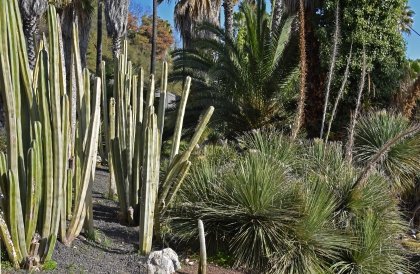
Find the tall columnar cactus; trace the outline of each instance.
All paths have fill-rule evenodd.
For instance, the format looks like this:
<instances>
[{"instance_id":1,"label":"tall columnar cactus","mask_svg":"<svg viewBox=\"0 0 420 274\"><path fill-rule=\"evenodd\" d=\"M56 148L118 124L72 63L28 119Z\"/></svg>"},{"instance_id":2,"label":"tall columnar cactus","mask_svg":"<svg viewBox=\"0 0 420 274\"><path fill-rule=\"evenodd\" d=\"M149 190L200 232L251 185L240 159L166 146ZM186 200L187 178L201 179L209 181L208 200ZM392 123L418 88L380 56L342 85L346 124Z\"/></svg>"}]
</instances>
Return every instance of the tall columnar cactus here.
<instances>
[{"instance_id":1,"label":"tall columnar cactus","mask_svg":"<svg viewBox=\"0 0 420 274\"><path fill-rule=\"evenodd\" d=\"M178 154L181 135L183 118L191 80L187 77L187 85L183 92L174 134L170 163L163 180L159 181L160 158L162 143L162 135L164 123L168 68L167 63L163 65L162 85L157 115L153 106L155 90L155 77L151 75L145 102L143 102L143 69L139 73L139 77L132 74L131 62L127 61L127 46L125 42L124 53L115 58L114 98L110 100L110 141L111 171L115 172L115 177L121 213L124 220L132 222L136 219L133 215L134 209L139 208L140 242L140 252L149 253L151 249L151 241L155 230L155 235L160 236L160 217L172 200L180 186L191 164L188 159L200 138L212 114L214 108L210 107L203 117L186 151L182 154Z\"/></svg>"},{"instance_id":2,"label":"tall columnar cactus","mask_svg":"<svg viewBox=\"0 0 420 274\"><path fill-rule=\"evenodd\" d=\"M29 70L25 40L22 29L17 1L0 0L0 34L2 38L0 42L0 88L6 108L7 142L7 156L0 152L0 186L5 198L1 200L2 213L0 217L0 230L9 256L16 266L25 264L29 266L50 259L57 237L68 245L80 232L86 212L80 209L89 208L87 191L89 183L93 181L93 172L97 143L97 134L99 126L100 78L96 78L96 87L94 93L93 110L85 109L85 105L90 105L89 97L88 72L85 72L84 83L80 62L78 47L74 47L72 57L75 64L75 77L77 81L79 119L77 147L80 159L76 162L74 179L68 166L70 134L70 104L65 87L65 74L62 68L64 62L60 48L59 22L54 6L50 5L48 10L49 44L47 53L42 42L39 45L36 64L33 72ZM76 187L75 203L72 208L71 199L73 183ZM66 215L72 215L71 227L66 231ZM77 27L75 27L73 43L78 46Z\"/></svg>"}]
</instances>

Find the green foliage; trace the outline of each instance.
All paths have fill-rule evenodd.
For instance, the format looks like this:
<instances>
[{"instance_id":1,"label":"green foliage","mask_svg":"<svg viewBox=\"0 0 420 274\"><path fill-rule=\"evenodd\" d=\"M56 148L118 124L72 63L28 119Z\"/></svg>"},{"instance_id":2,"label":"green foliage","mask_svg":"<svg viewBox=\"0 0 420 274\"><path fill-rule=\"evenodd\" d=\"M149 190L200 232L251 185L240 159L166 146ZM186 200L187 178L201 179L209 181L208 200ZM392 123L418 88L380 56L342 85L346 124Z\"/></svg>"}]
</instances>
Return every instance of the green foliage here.
<instances>
[{"instance_id":1,"label":"green foliage","mask_svg":"<svg viewBox=\"0 0 420 274\"><path fill-rule=\"evenodd\" d=\"M389 105L390 97L398 87L398 81L402 75L402 69L405 59L405 45L404 40L398 28L400 21L399 17L407 0L378 1L374 0L361 1L339 0L340 13L339 20L341 37L332 91L332 98L335 97L343 78L347 58L351 44L353 48L353 56L350 67L349 81L342 101L338 109L337 122L341 127L349 121L350 111L354 109L362 65L363 50L365 50L367 59L367 79L363 97L364 109L372 106L384 108ZM320 54L321 66L326 70L328 69L332 45L330 37L334 30L336 0L325 0L319 7L319 12L313 16L313 26L320 44Z\"/></svg>"},{"instance_id":2,"label":"green foliage","mask_svg":"<svg viewBox=\"0 0 420 274\"><path fill-rule=\"evenodd\" d=\"M43 266L43 270L53 270L57 269L57 263L55 261L51 260L47 261L46 261Z\"/></svg>"},{"instance_id":3,"label":"green foliage","mask_svg":"<svg viewBox=\"0 0 420 274\"><path fill-rule=\"evenodd\" d=\"M208 258L208 261L217 265L225 268L229 268L233 266L235 261L233 256L228 252L223 251L219 251L213 256Z\"/></svg>"},{"instance_id":4,"label":"green foliage","mask_svg":"<svg viewBox=\"0 0 420 274\"><path fill-rule=\"evenodd\" d=\"M387 175L391 180L392 188L401 192L406 189L410 189L413 185L414 180L414 176L420 172L420 148L419 129L414 128L418 126L411 123L400 114L390 111L371 112L362 117L356 125L355 132L355 145L354 150L356 163L363 165L369 165L381 152L380 159L377 163L377 167ZM415 132L408 133L413 130ZM405 132L406 135L402 136Z\"/></svg>"},{"instance_id":5,"label":"green foliage","mask_svg":"<svg viewBox=\"0 0 420 274\"><path fill-rule=\"evenodd\" d=\"M239 155L229 146L214 148L209 147L195 162L178 199L171 210L171 226L174 233L189 238L198 236L195 221L200 218L205 223L207 248L217 257L218 251L229 250L226 256L233 255L234 265L246 265L258 273L374 273L380 269L384 269L384 273L394 273L398 271L408 271L406 262L398 245L395 235L404 231L396 199L389 190L389 179L380 172L371 172L363 185L354 188L354 183L364 168L355 167L344 160L341 143L324 144L322 140L300 143L290 142L287 137L276 131L257 131L245 135L241 140L242 146L248 149Z\"/></svg>"},{"instance_id":6,"label":"green foliage","mask_svg":"<svg viewBox=\"0 0 420 274\"><path fill-rule=\"evenodd\" d=\"M198 29L209 32L213 38L199 38L194 42L195 49L179 50L174 51L174 69L173 80L182 80L184 76L191 75L193 82L191 97L189 101L187 115L193 117L202 109L209 105L218 105L212 121L225 136L266 126L286 126L291 120L291 115L288 111L288 103L293 101L295 94L295 86L297 78L297 62L289 43L291 25L294 18L284 15L278 31L271 32L268 13L266 13L264 1L259 1L255 7L245 4L241 5L240 10L244 15L247 34L239 39L233 38L217 26L206 24Z\"/></svg>"}]
</instances>

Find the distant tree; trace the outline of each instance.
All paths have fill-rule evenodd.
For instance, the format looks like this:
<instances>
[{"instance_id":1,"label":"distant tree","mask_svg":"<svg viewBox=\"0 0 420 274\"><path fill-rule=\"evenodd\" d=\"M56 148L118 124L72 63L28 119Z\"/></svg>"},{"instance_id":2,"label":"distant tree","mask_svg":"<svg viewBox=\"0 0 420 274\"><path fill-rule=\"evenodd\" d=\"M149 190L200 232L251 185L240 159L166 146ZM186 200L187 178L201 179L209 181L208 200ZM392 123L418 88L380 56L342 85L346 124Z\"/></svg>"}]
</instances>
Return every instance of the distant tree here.
<instances>
[{"instance_id":1,"label":"distant tree","mask_svg":"<svg viewBox=\"0 0 420 274\"><path fill-rule=\"evenodd\" d=\"M166 52L174 42L174 40L171 27L168 21L162 20L161 18L157 18L157 27L156 50L156 60L163 60ZM150 43L152 39L152 16L146 17L148 16L143 16L141 26L137 28L136 34L140 36L139 43L140 47L150 49L151 45Z\"/></svg>"},{"instance_id":2,"label":"distant tree","mask_svg":"<svg viewBox=\"0 0 420 274\"><path fill-rule=\"evenodd\" d=\"M400 80L403 74L403 69L405 61L405 43L399 29L400 22L399 17L395 13L403 10L407 0L393 0L389 1L367 0L361 4L357 1L345 0L340 0L340 26L341 38L338 56L336 63L335 78L333 85L337 91L343 77L350 46L352 45L353 53L348 84L338 110L335 130L344 130L350 118L350 113L354 108L359 85L363 51L366 50L367 76L366 86L364 92L362 105L365 110L371 108L383 108L389 105L392 95L398 88ZM320 43L320 67L327 69L332 46L331 35L334 31L335 4L337 0L325 0L320 8L321 12L316 15L317 28L316 33ZM332 93L332 98L337 94Z\"/></svg>"}]
</instances>

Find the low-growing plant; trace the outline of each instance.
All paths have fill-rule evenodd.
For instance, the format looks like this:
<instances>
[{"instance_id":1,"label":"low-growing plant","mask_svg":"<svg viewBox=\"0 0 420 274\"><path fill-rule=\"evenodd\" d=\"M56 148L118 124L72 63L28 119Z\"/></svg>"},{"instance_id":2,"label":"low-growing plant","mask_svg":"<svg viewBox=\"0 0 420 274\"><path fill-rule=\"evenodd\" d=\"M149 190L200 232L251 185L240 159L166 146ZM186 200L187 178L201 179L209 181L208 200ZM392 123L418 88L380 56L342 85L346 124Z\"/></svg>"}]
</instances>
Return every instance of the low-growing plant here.
<instances>
[{"instance_id":1,"label":"low-growing plant","mask_svg":"<svg viewBox=\"0 0 420 274\"><path fill-rule=\"evenodd\" d=\"M363 167L356 167L345 160L341 144L337 143L324 144L322 140L316 140L312 142L290 142L287 137L278 132L268 131L257 131L245 135L242 145L248 149L241 153L235 153L233 157L214 157L215 150L207 150L202 157L196 159L177 202L171 210L171 226L175 234L190 238L197 237L196 220L201 218L206 228L206 242L209 250L215 256L226 247L232 256L235 266L244 265L257 272L278 274L283 273L374 273L383 266L383 273L395 273L399 271L409 271L402 250L397 248L398 244L395 235L404 231L397 201L389 188L389 178L374 170L367 175L364 184L354 187L354 183L363 171ZM230 151L227 147L220 150Z\"/></svg>"},{"instance_id":2,"label":"low-growing plant","mask_svg":"<svg viewBox=\"0 0 420 274\"><path fill-rule=\"evenodd\" d=\"M43 266L43 270L53 270L57 269L57 264L56 262L52 260L49 260L45 262Z\"/></svg>"}]
</instances>

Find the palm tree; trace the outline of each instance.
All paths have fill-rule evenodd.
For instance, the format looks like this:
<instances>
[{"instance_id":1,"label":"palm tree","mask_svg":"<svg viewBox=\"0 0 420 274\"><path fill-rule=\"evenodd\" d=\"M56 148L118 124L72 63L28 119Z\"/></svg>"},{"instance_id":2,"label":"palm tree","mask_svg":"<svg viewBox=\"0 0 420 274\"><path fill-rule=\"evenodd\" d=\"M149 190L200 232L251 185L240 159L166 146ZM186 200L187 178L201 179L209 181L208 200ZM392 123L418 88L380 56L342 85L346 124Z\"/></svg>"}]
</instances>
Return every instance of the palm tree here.
<instances>
[{"instance_id":1,"label":"palm tree","mask_svg":"<svg viewBox=\"0 0 420 274\"><path fill-rule=\"evenodd\" d=\"M124 35L126 31L127 22L128 14L129 0L121 0L117 1L111 0L105 0L105 13L106 25L108 37L112 38L113 45L112 46L113 56L116 57L120 53L121 45L120 37Z\"/></svg>"},{"instance_id":2,"label":"palm tree","mask_svg":"<svg viewBox=\"0 0 420 274\"><path fill-rule=\"evenodd\" d=\"M238 0L224 0L223 5L224 9L225 23L225 31L231 36L233 36L233 19L234 9L235 5L240 1Z\"/></svg>"},{"instance_id":3,"label":"palm tree","mask_svg":"<svg viewBox=\"0 0 420 274\"><path fill-rule=\"evenodd\" d=\"M185 74L192 75L196 92L190 94L189 107L192 112L209 104L218 105L214 116L220 124L225 125L225 134L230 135L244 131L271 125L280 125L289 122L285 105L293 96L293 90L297 77L296 61L292 49L287 47L292 18L283 18L280 26L277 32L271 32L268 15L265 11L265 5L264 1L259 1L257 7L253 9L246 3L239 8L245 14L245 26L247 30L244 44L238 43L225 31L213 25L206 24L199 30L205 30L213 34L217 38L199 38L194 45L198 49L179 50L175 52L174 68L178 71L174 79L181 79L184 65L186 69Z\"/></svg>"},{"instance_id":4,"label":"palm tree","mask_svg":"<svg viewBox=\"0 0 420 274\"><path fill-rule=\"evenodd\" d=\"M46 10L47 8L47 0L19 0L19 7L23 23L23 28L25 36L27 40L29 65L32 70L34 66L36 59L36 55L34 46L35 40L34 42L34 37L37 32L37 22Z\"/></svg>"},{"instance_id":5,"label":"palm tree","mask_svg":"<svg viewBox=\"0 0 420 274\"><path fill-rule=\"evenodd\" d=\"M66 67L67 79L69 78L70 72L71 45L72 35L73 22L77 20L78 25L79 37L79 43L82 67L86 67L86 56L88 47L90 31L91 29L92 15L94 10L93 1L95 0L66 0L68 1L60 0L56 6L61 9L58 10L61 16L62 24L62 33Z\"/></svg>"},{"instance_id":6,"label":"palm tree","mask_svg":"<svg viewBox=\"0 0 420 274\"><path fill-rule=\"evenodd\" d=\"M279 25L280 23L283 10L283 0L271 0L272 10L272 30L275 31Z\"/></svg>"},{"instance_id":7,"label":"palm tree","mask_svg":"<svg viewBox=\"0 0 420 274\"><path fill-rule=\"evenodd\" d=\"M408 4L409 3L405 2L401 11L400 14L396 14L399 16L399 23L398 28L400 32L401 33L405 33L408 35L412 34L411 33L411 28L413 24L413 17L415 14L415 13Z\"/></svg>"},{"instance_id":8,"label":"palm tree","mask_svg":"<svg viewBox=\"0 0 420 274\"><path fill-rule=\"evenodd\" d=\"M191 48L193 39L199 37L194 28L199 24L203 22L210 22L214 24L218 24L220 0L214 1L207 0L203 1L195 0L179 0L175 6L174 15L174 20L175 28L179 31L183 41L183 48Z\"/></svg>"}]
</instances>

